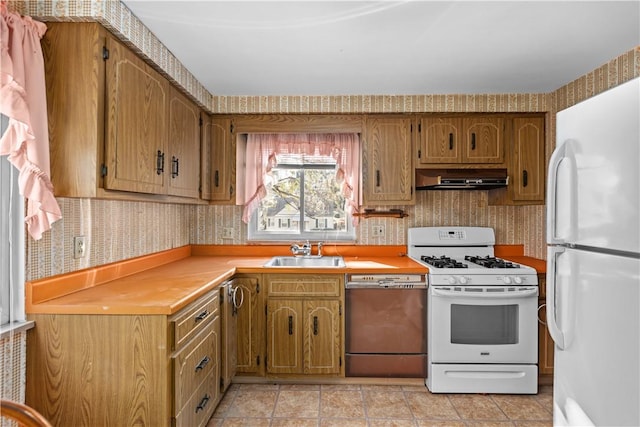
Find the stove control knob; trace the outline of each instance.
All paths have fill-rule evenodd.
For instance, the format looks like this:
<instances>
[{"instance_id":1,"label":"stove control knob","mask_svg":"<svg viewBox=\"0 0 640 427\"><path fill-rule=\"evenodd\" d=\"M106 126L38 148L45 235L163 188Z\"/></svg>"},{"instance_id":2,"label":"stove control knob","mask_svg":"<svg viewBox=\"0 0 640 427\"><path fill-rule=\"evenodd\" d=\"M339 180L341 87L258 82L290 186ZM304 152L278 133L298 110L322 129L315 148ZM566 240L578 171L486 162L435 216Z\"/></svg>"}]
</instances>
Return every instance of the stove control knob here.
<instances>
[{"instance_id":1,"label":"stove control knob","mask_svg":"<svg viewBox=\"0 0 640 427\"><path fill-rule=\"evenodd\" d=\"M521 277L517 276L513 278L513 280L515 284L522 284L523 281Z\"/></svg>"},{"instance_id":2,"label":"stove control knob","mask_svg":"<svg viewBox=\"0 0 640 427\"><path fill-rule=\"evenodd\" d=\"M456 282L456 278L452 276L449 276L447 279L447 281L451 284L455 284Z\"/></svg>"},{"instance_id":3,"label":"stove control knob","mask_svg":"<svg viewBox=\"0 0 640 427\"><path fill-rule=\"evenodd\" d=\"M504 276L503 278L503 282L506 284L510 284L511 282L511 278L508 276Z\"/></svg>"},{"instance_id":4,"label":"stove control knob","mask_svg":"<svg viewBox=\"0 0 640 427\"><path fill-rule=\"evenodd\" d=\"M459 278L459 282L464 285L464 283L465 285L468 281L467 277L462 276L462 277Z\"/></svg>"}]
</instances>

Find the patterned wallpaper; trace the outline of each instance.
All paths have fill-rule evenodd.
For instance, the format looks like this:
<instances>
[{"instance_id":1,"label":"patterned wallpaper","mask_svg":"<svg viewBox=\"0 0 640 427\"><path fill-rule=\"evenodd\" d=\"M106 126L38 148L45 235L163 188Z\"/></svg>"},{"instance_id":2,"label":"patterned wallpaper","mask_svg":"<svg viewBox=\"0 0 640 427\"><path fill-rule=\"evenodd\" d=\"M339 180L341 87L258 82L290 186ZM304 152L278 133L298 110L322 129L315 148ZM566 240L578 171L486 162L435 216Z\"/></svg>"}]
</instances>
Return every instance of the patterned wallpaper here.
<instances>
[{"instance_id":1,"label":"patterned wallpaper","mask_svg":"<svg viewBox=\"0 0 640 427\"><path fill-rule=\"evenodd\" d=\"M96 0L84 2L56 0L29 0L25 1L9 1L10 7L43 20L98 21L152 61L205 108L217 113L375 113L456 112L547 112L546 153L548 159L555 144L555 112L640 75L640 46L613 59L608 63L549 94L396 95L225 97L210 95L176 59L118 0ZM246 232L240 220L241 206L198 206L135 202L60 198L64 216L41 241L27 240L27 281L51 276L189 244L246 244ZM544 237L545 233L544 206L488 206L487 191L448 191L444 192L418 192L415 206L405 208L409 216L403 219L364 219L357 230L357 244L406 244L406 231L409 227L439 225L473 225L494 227L498 244L524 244L526 255L545 259ZM87 235L90 250L87 257L74 261L71 251L73 236ZM385 238L373 237L370 230L375 225L385 225ZM222 239L222 228L234 228L234 239Z\"/></svg>"}]
</instances>

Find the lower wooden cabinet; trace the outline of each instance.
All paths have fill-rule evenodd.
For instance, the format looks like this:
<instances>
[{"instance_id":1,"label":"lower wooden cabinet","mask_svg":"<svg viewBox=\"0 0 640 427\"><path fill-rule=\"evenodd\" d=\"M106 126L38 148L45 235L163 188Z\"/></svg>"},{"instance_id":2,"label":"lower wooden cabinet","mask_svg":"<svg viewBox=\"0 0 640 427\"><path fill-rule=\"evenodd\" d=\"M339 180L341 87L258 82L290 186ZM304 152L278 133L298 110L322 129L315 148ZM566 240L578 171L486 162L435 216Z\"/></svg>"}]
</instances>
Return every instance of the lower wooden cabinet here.
<instances>
[{"instance_id":1,"label":"lower wooden cabinet","mask_svg":"<svg viewBox=\"0 0 640 427\"><path fill-rule=\"evenodd\" d=\"M266 375L319 375L344 376L344 369L342 361L344 335L342 317L342 307L344 282L341 275L264 275L267 288Z\"/></svg>"},{"instance_id":2,"label":"lower wooden cabinet","mask_svg":"<svg viewBox=\"0 0 640 427\"><path fill-rule=\"evenodd\" d=\"M234 276L234 285L241 289L243 294L243 301L242 306L238 309L237 328L237 365L236 370L238 374L249 375L264 375L264 358L263 354L264 340L264 305L262 297L264 293L261 288L261 275L249 275L239 274Z\"/></svg>"},{"instance_id":3,"label":"lower wooden cabinet","mask_svg":"<svg viewBox=\"0 0 640 427\"><path fill-rule=\"evenodd\" d=\"M27 334L27 360L26 403L38 411L55 426L113 426L136 425L161 426L205 426L220 399L219 387L220 375L220 324L218 291L214 289L174 315L99 315L45 314L29 315L30 320L35 320L36 326Z\"/></svg>"},{"instance_id":4,"label":"lower wooden cabinet","mask_svg":"<svg viewBox=\"0 0 640 427\"><path fill-rule=\"evenodd\" d=\"M545 275L539 275L539 291L538 328L538 342L539 346L538 361L538 369L542 382L549 383L553 381L554 349L554 342L549 333L546 323L546 280Z\"/></svg>"}]
</instances>

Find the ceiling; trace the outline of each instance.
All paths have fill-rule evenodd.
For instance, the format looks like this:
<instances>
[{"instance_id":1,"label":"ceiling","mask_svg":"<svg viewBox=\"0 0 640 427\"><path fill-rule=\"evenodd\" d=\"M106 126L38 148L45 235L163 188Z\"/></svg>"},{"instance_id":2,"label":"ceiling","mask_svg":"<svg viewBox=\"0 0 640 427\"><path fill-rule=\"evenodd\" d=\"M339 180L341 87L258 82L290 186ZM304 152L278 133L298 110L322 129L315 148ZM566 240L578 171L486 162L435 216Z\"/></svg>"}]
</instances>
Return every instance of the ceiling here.
<instances>
[{"instance_id":1,"label":"ceiling","mask_svg":"<svg viewBox=\"0 0 640 427\"><path fill-rule=\"evenodd\" d=\"M213 95L393 95L489 93L548 93L640 45L640 1L378 1L175 1L123 0L132 11Z\"/></svg>"}]
</instances>

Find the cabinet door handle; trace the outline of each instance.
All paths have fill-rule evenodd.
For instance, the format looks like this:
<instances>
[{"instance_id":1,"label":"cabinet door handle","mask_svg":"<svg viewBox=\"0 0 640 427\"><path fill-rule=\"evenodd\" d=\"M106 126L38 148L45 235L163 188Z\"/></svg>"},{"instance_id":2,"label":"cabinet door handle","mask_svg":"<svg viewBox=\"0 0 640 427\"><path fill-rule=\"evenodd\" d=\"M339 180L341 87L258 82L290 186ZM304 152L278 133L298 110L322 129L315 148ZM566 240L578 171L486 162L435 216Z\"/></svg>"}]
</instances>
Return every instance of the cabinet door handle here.
<instances>
[{"instance_id":1,"label":"cabinet door handle","mask_svg":"<svg viewBox=\"0 0 640 427\"><path fill-rule=\"evenodd\" d=\"M376 187L380 187L380 170L376 170Z\"/></svg>"},{"instance_id":2,"label":"cabinet door handle","mask_svg":"<svg viewBox=\"0 0 640 427\"><path fill-rule=\"evenodd\" d=\"M318 318L319 317L315 316L313 318L313 334L317 336L318 334Z\"/></svg>"},{"instance_id":3,"label":"cabinet door handle","mask_svg":"<svg viewBox=\"0 0 640 427\"><path fill-rule=\"evenodd\" d=\"M217 169L214 174L214 183L215 187L219 187L219 172Z\"/></svg>"},{"instance_id":4,"label":"cabinet door handle","mask_svg":"<svg viewBox=\"0 0 640 427\"><path fill-rule=\"evenodd\" d=\"M205 408L210 398L207 393L205 395L196 408L195 412L197 413Z\"/></svg>"},{"instance_id":5,"label":"cabinet door handle","mask_svg":"<svg viewBox=\"0 0 640 427\"><path fill-rule=\"evenodd\" d=\"M204 320L209 314L210 313L206 310L203 311L194 318L195 322L198 322Z\"/></svg>"},{"instance_id":6,"label":"cabinet door handle","mask_svg":"<svg viewBox=\"0 0 640 427\"><path fill-rule=\"evenodd\" d=\"M528 174L527 170L523 170L522 175L522 177L523 187L527 187L528 183Z\"/></svg>"},{"instance_id":7,"label":"cabinet door handle","mask_svg":"<svg viewBox=\"0 0 640 427\"><path fill-rule=\"evenodd\" d=\"M171 176L172 178L176 178L179 174L179 159L174 156L172 156L172 167Z\"/></svg>"},{"instance_id":8,"label":"cabinet door handle","mask_svg":"<svg viewBox=\"0 0 640 427\"><path fill-rule=\"evenodd\" d=\"M156 168L157 175L161 175L164 171L164 153L159 150L157 151Z\"/></svg>"},{"instance_id":9,"label":"cabinet door handle","mask_svg":"<svg viewBox=\"0 0 640 427\"><path fill-rule=\"evenodd\" d=\"M195 372L197 372L203 369L210 362L210 358L207 356L205 356L198 364L195 368Z\"/></svg>"},{"instance_id":10,"label":"cabinet door handle","mask_svg":"<svg viewBox=\"0 0 640 427\"><path fill-rule=\"evenodd\" d=\"M454 142L454 138L453 133L450 133L449 136L449 150L453 150Z\"/></svg>"},{"instance_id":11,"label":"cabinet door handle","mask_svg":"<svg viewBox=\"0 0 640 427\"><path fill-rule=\"evenodd\" d=\"M474 150L476 149L476 134L474 133L472 133L471 144L471 149Z\"/></svg>"},{"instance_id":12,"label":"cabinet door handle","mask_svg":"<svg viewBox=\"0 0 640 427\"><path fill-rule=\"evenodd\" d=\"M288 316L288 331L289 335L293 335L293 316L289 315L291 316Z\"/></svg>"}]
</instances>

